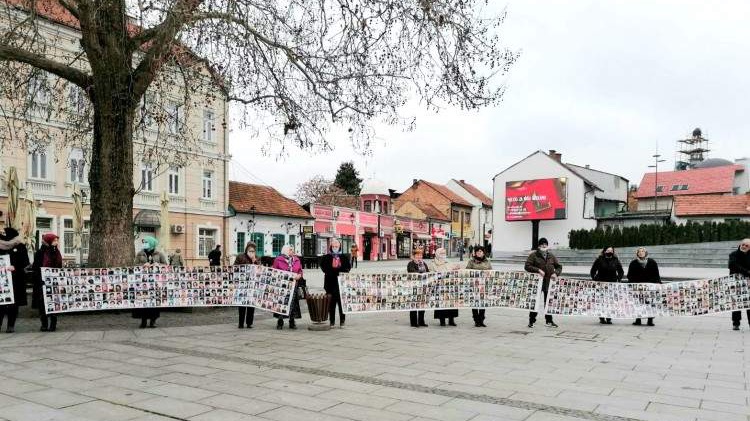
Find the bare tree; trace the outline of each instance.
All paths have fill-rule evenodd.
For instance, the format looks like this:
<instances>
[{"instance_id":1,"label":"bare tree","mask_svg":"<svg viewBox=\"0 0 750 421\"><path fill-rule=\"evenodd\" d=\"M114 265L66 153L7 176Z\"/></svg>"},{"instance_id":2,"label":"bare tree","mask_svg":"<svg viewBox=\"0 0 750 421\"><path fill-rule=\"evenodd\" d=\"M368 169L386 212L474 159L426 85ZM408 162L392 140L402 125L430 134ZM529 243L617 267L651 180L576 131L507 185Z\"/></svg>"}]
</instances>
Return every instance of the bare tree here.
<instances>
[{"instance_id":1,"label":"bare tree","mask_svg":"<svg viewBox=\"0 0 750 421\"><path fill-rule=\"evenodd\" d=\"M295 199L299 204L316 203L324 196L337 195L346 195L346 192L334 185L333 180L327 179L321 175L317 175L302 183L298 184L295 194Z\"/></svg>"},{"instance_id":2,"label":"bare tree","mask_svg":"<svg viewBox=\"0 0 750 421\"><path fill-rule=\"evenodd\" d=\"M136 149L159 162L179 162L190 149L199 148L190 132L179 123L194 104L224 98L244 105L241 119L272 145L327 149L326 134L334 125L346 129L357 146L367 148L373 136L372 124L411 125L414 120L398 113L413 96L429 109L451 106L468 109L494 105L502 99L503 86L492 78L508 71L518 54L501 47L498 30L505 16L490 17L484 13L484 0L5 0L0 21L0 88L4 102L2 142L34 147L50 139L49 133L34 133L41 130L60 131L54 137L89 145L92 222L90 264L95 265L124 265L132 262L133 153ZM62 117L74 127L43 129L20 121ZM177 89L185 99L172 107L164 105L163 91ZM139 132L150 126L158 135L143 137ZM64 29L47 24L51 20L73 30Z\"/></svg>"}]
</instances>

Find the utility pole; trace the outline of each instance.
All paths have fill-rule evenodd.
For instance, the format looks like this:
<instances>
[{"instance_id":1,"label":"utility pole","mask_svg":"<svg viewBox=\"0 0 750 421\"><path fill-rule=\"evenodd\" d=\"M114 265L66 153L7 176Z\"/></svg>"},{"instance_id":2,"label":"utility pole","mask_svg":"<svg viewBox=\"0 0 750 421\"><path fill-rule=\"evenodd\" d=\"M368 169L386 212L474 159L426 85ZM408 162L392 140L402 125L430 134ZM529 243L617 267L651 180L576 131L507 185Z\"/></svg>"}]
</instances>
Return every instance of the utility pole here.
<instances>
[{"instance_id":1,"label":"utility pole","mask_svg":"<svg viewBox=\"0 0 750 421\"><path fill-rule=\"evenodd\" d=\"M460 242L459 249L460 261L463 261L464 245L464 214L463 210L460 210Z\"/></svg>"},{"instance_id":2,"label":"utility pole","mask_svg":"<svg viewBox=\"0 0 750 421\"><path fill-rule=\"evenodd\" d=\"M649 165L649 168L654 168L654 176L655 180L654 191L654 224L658 226L658 213L657 215L658 207L658 163L666 161L663 159L658 159L662 156L658 153L658 147L656 153L652 156L654 159L654 165Z\"/></svg>"}]
</instances>

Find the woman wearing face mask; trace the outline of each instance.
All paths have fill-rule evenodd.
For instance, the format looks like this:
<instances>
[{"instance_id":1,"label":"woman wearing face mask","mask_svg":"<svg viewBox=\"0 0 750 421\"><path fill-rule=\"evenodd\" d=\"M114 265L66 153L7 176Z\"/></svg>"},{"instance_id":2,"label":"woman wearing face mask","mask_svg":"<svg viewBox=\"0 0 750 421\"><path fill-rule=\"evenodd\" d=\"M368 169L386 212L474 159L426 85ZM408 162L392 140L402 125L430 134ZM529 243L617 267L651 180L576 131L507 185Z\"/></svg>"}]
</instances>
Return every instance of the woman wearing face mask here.
<instances>
[{"instance_id":1,"label":"woman wearing face mask","mask_svg":"<svg viewBox=\"0 0 750 421\"><path fill-rule=\"evenodd\" d=\"M351 269L351 262L349 256L341 253L341 247L339 239L332 239L330 244L329 253L321 257L320 265L321 269L324 273L324 288L327 294L331 295L329 306L329 319L331 328L335 326L336 308L338 306L340 322L340 327L343 328L345 323L345 315L343 311L338 280L339 273L348 273Z\"/></svg>"},{"instance_id":2,"label":"woman wearing face mask","mask_svg":"<svg viewBox=\"0 0 750 421\"><path fill-rule=\"evenodd\" d=\"M156 250L158 244L158 240L151 236L146 236L142 241L142 249L135 255L135 264L144 266L157 265L168 265L168 260L164 254ZM155 322L160 316L160 310L157 308L142 308L133 310L132 318L141 318L141 323L139 327L142 329L147 327L147 320L149 321L148 328L156 328Z\"/></svg>"},{"instance_id":3,"label":"woman wearing face mask","mask_svg":"<svg viewBox=\"0 0 750 421\"><path fill-rule=\"evenodd\" d=\"M444 272L461 269L459 264L450 264L447 260L447 254L445 249L441 247L435 250L434 255L435 253L432 266L431 271L436 272ZM456 326L454 318L458 317L458 309L443 309L443 310L434 310L434 319L440 319L440 326L446 326L446 317L448 320L448 326Z\"/></svg>"},{"instance_id":4,"label":"woman wearing face mask","mask_svg":"<svg viewBox=\"0 0 750 421\"><path fill-rule=\"evenodd\" d=\"M591 268L590 273L591 278L595 281L602 282L620 282L624 275L624 271L620 262L615 253L614 247L609 246L604 248L599 256L594 262ZM599 317L600 324L612 324L611 318L605 318Z\"/></svg>"},{"instance_id":5,"label":"woman wearing face mask","mask_svg":"<svg viewBox=\"0 0 750 421\"><path fill-rule=\"evenodd\" d=\"M15 323L18 315L19 307L27 305L25 268L29 265L29 261L27 249L24 244L23 239L15 229L9 227L0 230L0 255L8 255L10 260L10 264L13 271L11 275L14 295L14 303L6 305L0 304L0 328L6 314L8 316L8 320L6 332L12 334L15 330Z\"/></svg>"},{"instance_id":6,"label":"woman wearing face mask","mask_svg":"<svg viewBox=\"0 0 750 421\"><path fill-rule=\"evenodd\" d=\"M630 263L627 275L628 283L650 283L661 284L659 269L656 261L648 257L648 251L643 247L639 247L636 251L636 258ZM647 321L647 326L654 326L653 317L649 317ZM637 318L633 324L633 325L641 326L641 318Z\"/></svg>"},{"instance_id":7,"label":"woman wearing face mask","mask_svg":"<svg viewBox=\"0 0 750 421\"><path fill-rule=\"evenodd\" d=\"M34 261L32 266L33 272L32 308L38 309L41 323L40 331L55 331L57 323L57 316L53 315L47 316L47 310L44 301L44 284L41 271L42 267L55 268L61 268L63 261L58 245L59 239L57 235L52 233L47 233L42 236L42 245L37 251L34 256Z\"/></svg>"},{"instance_id":8,"label":"woman wearing face mask","mask_svg":"<svg viewBox=\"0 0 750 421\"><path fill-rule=\"evenodd\" d=\"M407 273L425 273L430 271L423 259L423 250L420 248L414 248L412 255L412 260L407 265ZM424 320L425 310L414 310L410 312L410 322L411 326L416 328L421 327L428 327Z\"/></svg>"},{"instance_id":9,"label":"woman wearing face mask","mask_svg":"<svg viewBox=\"0 0 750 421\"><path fill-rule=\"evenodd\" d=\"M293 246L289 245L282 246L281 254L275 258L273 263L272 268L295 273L295 278L298 284L293 293L290 305L291 309L289 320L289 329L296 329L295 319L301 318L301 311L299 303L299 298L298 290L301 288L299 284L302 279L303 270L300 260L295 254ZM274 314L274 317L278 319L277 324L277 329L283 329L284 320L287 316L279 314Z\"/></svg>"},{"instance_id":10,"label":"woman wearing face mask","mask_svg":"<svg viewBox=\"0 0 750 421\"><path fill-rule=\"evenodd\" d=\"M473 270L493 270L490 261L486 258L483 247L477 246L473 249L473 255L467 265L466 269ZM476 309L472 309L472 315L475 323L475 327L487 327L484 323L485 317L485 309Z\"/></svg>"},{"instance_id":11,"label":"woman wearing face mask","mask_svg":"<svg viewBox=\"0 0 750 421\"><path fill-rule=\"evenodd\" d=\"M234 265L260 265L260 261L256 256L257 245L253 242L248 242L244 253L236 256L234 263ZM238 309L239 321L238 328L241 329L245 327L252 328L254 317L255 306L239 306Z\"/></svg>"}]
</instances>

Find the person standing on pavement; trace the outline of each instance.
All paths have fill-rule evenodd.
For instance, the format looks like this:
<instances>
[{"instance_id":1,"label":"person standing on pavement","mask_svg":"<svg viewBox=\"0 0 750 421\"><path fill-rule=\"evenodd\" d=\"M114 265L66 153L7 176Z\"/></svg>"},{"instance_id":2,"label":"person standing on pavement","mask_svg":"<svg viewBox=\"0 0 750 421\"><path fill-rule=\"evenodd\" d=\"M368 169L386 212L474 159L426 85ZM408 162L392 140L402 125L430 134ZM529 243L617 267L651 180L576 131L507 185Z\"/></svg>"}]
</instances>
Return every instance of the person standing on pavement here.
<instances>
[{"instance_id":1,"label":"person standing on pavement","mask_svg":"<svg viewBox=\"0 0 750 421\"><path fill-rule=\"evenodd\" d=\"M222 254L221 249L221 245L217 244L213 250L208 254L209 264L209 266L220 266L221 264L221 258Z\"/></svg>"},{"instance_id":2,"label":"person standing on pavement","mask_svg":"<svg viewBox=\"0 0 750 421\"><path fill-rule=\"evenodd\" d=\"M343 328L345 324L345 316L342 305L338 277L340 273L348 273L351 269L351 263L348 255L341 253L341 244L339 240L334 238L330 243L329 253L321 257L320 267L324 274L324 288L327 294L331 296L329 303L329 320L331 328L335 326L336 314L336 307L338 307L340 322L340 327Z\"/></svg>"},{"instance_id":3,"label":"person standing on pavement","mask_svg":"<svg viewBox=\"0 0 750 421\"><path fill-rule=\"evenodd\" d=\"M604 248L592 265L590 272L591 279L598 282L620 282L624 275L624 271L619 259L615 253L614 247L610 246ZM599 317L600 324L612 324L611 318L607 318Z\"/></svg>"},{"instance_id":4,"label":"person standing on pavement","mask_svg":"<svg viewBox=\"0 0 750 421\"><path fill-rule=\"evenodd\" d=\"M175 267L184 267L184 262L183 258L181 254L181 249L177 248L174 254L169 258L170 264L170 266Z\"/></svg>"},{"instance_id":5,"label":"person standing on pavement","mask_svg":"<svg viewBox=\"0 0 750 421\"><path fill-rule=\"evenodd\" d=\"M237 255L233 264L236 265L260 265L260 261L256 256L257 245L252 241L247 243L244 253ZM248 328L252 328L254 317L255 307L251 306L238 306L238 311L239 321L238 328L241 329L245 327Z\"/></svg>"},{"instance_id":6,"label":"person standing on pavement","mask_svg":"<svg viewBox=\"0 0 750 421\"><path fill-rule=\"evenodd\" d=\"M477 245L473 249L473 255L467 265L466 269L471 270L493 270L490 262L485 255L483 248ZM475 327L487 327L484 323L485 317L485 309L472 309L472 315L475 323Z\"/></svg>"},{"instance_id":7,"label":"person standing on pavement","mask_svg":"<svg viewBox=\"0 0 750 421\"><path fill-rule=\"evenodd\" d=\"M555 279L560 275L562 268L558 260L549 250L548 240L545 238L540 238L537 243L537 249L529 255L525 264L525 269L527 272L536 273L543 277L542 290L545 303L546 302L550 279ZM546 327L558 328L553 320L552 315L545 314ZM535 322L536 322L537 312L533 311L529 313L529 322L528 327L532 329Z\"/></svg>"},{"instance_id":8,"label":"person standing on pavement","mask_svg":"<svg viewBox=\"0 0 750 421\"><path fill-rule=\"evenodd\" d=\"M412 260L407 264L407 273L426 273L430 271L423 259L423 250L419 248L415 248L412 252ZM410 312L410 322L411 326L416 328L421 327L428 327L424 320L425 310L414 310Z\"/></svg>"},{"instance_id":9,"label":"person standing on pavement","mask_svg":"<svg viewBox=\"0 0 750 421\"><path fill-rule=\"evenodd\" d=\"M643 247L639 247L636 251L636 257L630 264L626 276L629 283L650 283L661 284L661 280L658 265L656 261L648 257L648 251ZM647 321L647 326L654 326L653 317L649 317ZM636 318L633 325L640 326L641 324L641 318Z\"/></svg>"},{"instance_id":10,"label":"person standing on pavement","mask_svg":"<svg viewBox=\"0 0 750 421\"><path fill-rule=\"evenodd\" d=\"M142 241L142 249L135 255L135 265L141 266L164 265L168 265L168 261L165 255L156 249L159 243L157 239L151 236L146 236ZM139 328L143 329L147 327L147 320L149 323L148 328L156 328L155 322L160 316L160 310L157 308L141 308L139 309L134 309L131 316L136 319L140 318L141 322Z\"/></svg>"},{"instance_id":11,"label":"person standing on pavement","mask_svg":"<svg viewBox=\"0 0 750 421\"><path fill-rule=\"evenodd\" d=\"M26 282L26 276L25 269L29 264L28 252L23 239L15 229L8 227L6 228L0 228L0 255L8 255L10 261L10 265L14 300L14 304L4 304L0 303L0 327L2 327L3 319L7 315L8 319L6 332L11 333L15 332L15 323L18 317L19 307L27 305Z\"/></svg>"},{"instance_id":12,"label":"person standing on pavement","mask_svg":"<svg viewBox=\"0 0 750 421\"><path fill-rule=\"evenodd\" d=\"M357 268L358 264L358 251L359 249L356 243L356 242L351 245L350 249L351 255L351 267L353 268Z\"/></svg>"},{"instance_id":13,"label":"person standing on pavement","mask_svg":"<svg viewBox=\"0 0 750 421\"><path fill-rule=\"evenodd\" d=\"M435 258L434 256L432 267L429 271L436 272L444 272L461 269L459 264L451 265L447 260L447 251L441 247L434 251ZM448 325L456 327L455 320L459 313L458 309L443 309L434 311L434 319L440 319L440 326L446 326L446 317L448 320Z\"/></svg>"},{"instance_id":14,"label":"person standing on pavement","mask_svg":"<svg viewBox=\"0 0 750 421\"><path fill-rule=\"evenodd\" d=\"M284 271L292 272L296 274L297 286L293 292L290 304L291 310L289 318L289 328L293 330L296 329L295 319L301 318L301 309L299 303L299 295L298 290L304 288L303 284L303 271L300 259L295 254L293 246L289 245L282 246L281 254L275 258L273 263L272 268ZM284 320L287 316L279 314L274 314L274 317L278 319L277 324L277 329L283 329Z\"/></svg>"},{"instance_id":15,"label":"person standing on pavement","mask_svg":"<svg viewBox=\"0 0 750 421\"><path fill-rule=\"evenodd\" d=\"M728 265L730 274L738 274L750 278L750 238L744 238L741 242L737 249L730 254ZM740 330L742 311L733 311L732 316L733 330ZM750 309L747 310L748 321L750 322Z\"/></svg>"},{"instance_id":16,"label":"person standing on pavement","mask_svg":"<svg viewBox=\"0 0 750 421\"><path fill-rule=\"evenodd\" d=\"M35 254L32 266L33 272L32 308L38 308L41 325L40 331L55 331L57 324L57 315L52 315L48 316L44 300L44 291L45 287L41 271L42 267L53 268L62 268L63 259L58 247L59 239L57 235L53 233L47 233L42 236L42 244Z\"/></svg>"}]
</instances>

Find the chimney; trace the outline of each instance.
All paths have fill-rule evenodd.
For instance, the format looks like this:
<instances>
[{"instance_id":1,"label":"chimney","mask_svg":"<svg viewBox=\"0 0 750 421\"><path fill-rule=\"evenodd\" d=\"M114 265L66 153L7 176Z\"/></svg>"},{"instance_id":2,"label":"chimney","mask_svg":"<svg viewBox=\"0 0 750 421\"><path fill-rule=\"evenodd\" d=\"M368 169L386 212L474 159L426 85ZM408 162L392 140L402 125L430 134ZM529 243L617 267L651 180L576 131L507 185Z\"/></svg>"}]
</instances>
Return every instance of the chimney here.
<instances>
[{"instance_id":1,"label":"chimney","mask_svg":"<svg viewBox=\"0 0 750 421\"><path fill-rule=\"evenodd\" d=\"M552 158L561 163L563 162L561 160L562 154L553 149L550 149L548 155Z\"/></svg>"},{"instance_id":2,"label":"chimney","mask_svg":"<svg viewBox=\"0 0 750 421\"><path fill-rule=\"evenodd\" d=\"M461 179L460 182L461 184L465 184L465 180L463 179Z\"/></svg>"},{"instance_id":3,"label":"chimney","mask_svg":"<svg viewBox=\"0 0 750 421\"><path fill-rule=\"evenodd\" d=\"M413 179L413 185L417 184L419 180L417 179Z\"/></svg>"}]
</instances>

